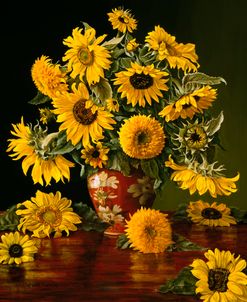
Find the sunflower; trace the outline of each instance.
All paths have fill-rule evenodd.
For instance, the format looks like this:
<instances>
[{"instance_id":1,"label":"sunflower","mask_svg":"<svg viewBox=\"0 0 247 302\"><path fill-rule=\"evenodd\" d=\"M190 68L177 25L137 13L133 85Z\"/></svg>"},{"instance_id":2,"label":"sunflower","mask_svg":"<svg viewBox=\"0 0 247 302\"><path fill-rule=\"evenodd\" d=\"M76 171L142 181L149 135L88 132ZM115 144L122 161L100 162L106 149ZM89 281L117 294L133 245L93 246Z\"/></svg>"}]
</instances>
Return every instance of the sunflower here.
<instances>
[{"instance_id":1,"label":"sunflower","mask_svg":"<svg viewBox=\"0 0 247 302\"><path fill-rule=\"evenodd\" d=\"M125 153L129 156L133 158L140 159L149 159L158 156L162 151L164 147L165 143L165 136L164 131L160 123L156 119L149 116L141 115L137 115L125 120L124 119L124 123L121 127L119 133L119 140L121 147Z\"/></svg>"},{"instance_id":2,"label":"sunflower","mask_svg":"<svg viewBox=\"0 0 247 302\"><path fill-rule=\"evenodd\" d=\"M40 120L43 124L47 124L54 119L55 119L55 115L51 109L47 108L39 108L40 118Z\"/></svg>"},{"instance_id":3,"label":"sunflower","mask_svg":"<svg viewBox=\"0 0 247 302\"><path fill-rule=\"evenodd\" d=\"M7 264L16 264L18 265L25 262L29 262L34 261L34 255L38 252L38 248L37 241L32 239L30 239L28 235L22 235L17 231L15 232L6 233L3 235L1 235L0 250L0 263Z\"/></svg>"},{"instance_id":4,"label":"sunflower","mask_svg":"<svg viewBox=\"0 0 247 302\"><path fill-rule=\"evenodd\" d=\"M169 167L175 171L171 175L171 180L176 181L182 190L189 189L190 194L194 194L197 190L200 196L208 191L212 197L216 198L218 194L219 195L224 195L228 196L233 193L237 191L235 182L239 180L240 174L238 173L234 178L228 178L224 176L219 172L224 168L221 166L217 168L214 168L215 163L211 164L207 164L205 161L201 164L196 161L191 162L187 165L179 165L175 163L170 156L168 161L165 162L166 167Z\"/></svg>"},{"instance_id":5,"label":"sunflower","mask_svg":"<svg viewBox=\"0 0 247 302\"><path fill-rule=\"evenodd\" d=\"M89 145L85 147L86 148L81 151L82 155L81 156L84 160L85 158L85 163L88 164L94 168L102 168L107 162L108 158L107 154L110 150L110 149L103 146L101 142L97 142L96 146L93 146Z\"/></svg>"},{"instance_id":6,"label":"sunflower","mask_svg":"<svg viewBox=\"0 0 247 302\"><path fill-rule=\"evenodd\" d=\"M163 28L158 25L157 27L156 25L154 31L149 32L145 39L145 41L148 45L150 49L152 49L157 52L157 59L161 61L166 59L171 68L180 68L184 71L196 71L199 66L197 61L198 57L195 51L195 45L190 43L185 44L181 43L177 43L175 37L167 33Z\"/></svg>"},{"instance_id":7,"label":"sunflower","mask_svg":"<svg viewBox=\"0 0 247 302\"><path fill-rule=\"evenodd\" d=\"M138 48L139 44L139 43L136 42L136 38L135 38L133 39L132 39L128 42L126 46L126 50L129 52L133 52L134 51Z\"/></svg>"},{"instance_id":8,"label":"sunflower","mask_svg":"<svg viewBox=\"0 0 247 302\"><path fill-rule=\"evenodd\" d=\"M173 121L179 118L185 119L189 117L191 120L196 113L202 113L204 109L208 109L212 104L213 101L215 101L217 94L216 89L214 89L209 86L205 86L192 92L182 96L176 101L164 107L159 113L160 116L165 117L166 122Z\"/></svg>"},{"instance_id":9,"label":"sunflower","mask_svg":"<svg viewBox=\"0 0 247 302\"><path fill-rule=\"evenodd\" d=\"M66 198L61 196L61 194L58 190L55 194L51 193L47 194L42 192L38 190L35 197L32 197L31 199L17 205L17 209L16 214L21 216L20 221L18 225L18 230L22 230L24 233L28 230L34 234L32 236L40 238L49 237L51 233L54 233L54 238L62 237L62 232L65 231L68 237L70 231L76 231L77 229L76 224L81 224L81 218L75 213L73 211L72 206L71 208L72 201Z\"/></svg>"},{"instance_id":10,"label":"sunflower","mask_svg":"<svg viewBox=\"0 0 247 302\"><path fill-rule=\"evenodd\" d=\"M236 302L241 301L246 301L247 293L247 275L243 271L246 267L246 261L239 256L235 258L235 255L229 251L220 250L216 248L213 250L209 250L204 254L208 261L206 262L201 259L195 259L191 265L192 267L191 273L199 280L196 283L196 293L199 293L201 295L200 299L207 301L213 302L226 301Z\"/></svg>"},{"instance_id":11,"label":"sunflower","mask_svg":"<svg viewBox=\"0 0 247 302\"><path fill-rule=\"evenodd\" d=\"M199 200L195 202L191 202L188 206L186 211L188 216L192 221L193 222L200 225L206 225L214 227L219 226L229 226L232 224L236 224L236 220L235 219L231 214L231 210L225 204L221 203L217 205L215 201L211 204L210 203Z\"/></svg>"},{"instance_id":12,"label":"sunflower","mask_svg":"<svg viewBox=\"0 0 247 302\"><path fill-rule=\"evenodd\" d=\"M34 83L37 88L42 94L46 95L52 99L54 97L59 93L64 93L62 92L68 91L67 76L66 72L63 70L59 64L52 64L51 60L49 57L42 55L40 58L36 59L31 69L31 73L32 79Z\"/></svg>"},{"instance_id":13,"label":"sunflower","mask_svg":"<svg viewBox=\"0 0 247 302\"><path fill-rule=\"evenodd\" d=\"M107 100L106 98L106 108L110 111L115 112L119 112L119 103L116 99L112 98L108 98Z\"/></svg>"},{"instance_id":14,"label":"sunflower","mask_svg":"<svg viewBox=\"0 0 247 302\"><path fill-rule=\"evenodd\" d=\"M120 32L124 33L128 32L132 33L137 27L137 21L133 17L130 11L131 10L127 10L119 9L116 8L111 10L113 11L107 14L109 18L108 20L111 22L113 29L117 29Z\"/></svg>"},{"instance_id":15,"label":"sunflower","mask_svg":"<svg viewBox=\"0 0 247 302\"><path fill-rule=\"evenodd\" d=\"M49 143L56 134L54 136L53 134L47 135L40 127L36 126L33 128L24 124L24 120L22 116L21 123L17 124L16 125L12 124L14 130L11 131L11 134L18 138L8 139L9 143L8 145L7 152L14 151L9 156L13 158L13 160L18 160L24 157L22 164L22 170L26 176L30 167L33 166L31 174L34 184L39 183L44 186L44 179L46 184L46 185L50 184L52 177L57 182L61 180L63 183L65 177L69 182L70 178L70 168L75 166L75 164L71 162L61 155L50 155L49 152Z\"/></svg>"},{"instance_id":16,"label":"sunflower","mask_svg":"<svg viewBox=\"0 0 247 302\"><path fill-rule=\"evenodd\" d=\"M146 101L150 106L152 103L152 99L158 103L159 101L159 97L162 97L163 95L161 91L168 91L168 87L165 83L169 80L164 78L168 73L155 68L154 65L142 66L135 62L131 62L131 67L126 70L116 73L116 78L114 81L114 85L120 85L118 91L121 95L122 98L127 97L127 104L132 104L133 108L138 102L139 106L145 107Z\"/></svg>"},{"instance_id":17,"label":"sunflower","mask_svg":"<svg viewBox=\"0 0 247 302\"><path fill-rule=\"evenodd\" d=\"M72 35L64 39L63 43L70 48L65 54L62 61L68 61L68 71L71 71L70 76L75 79L78 75L81 81L83 81L84 74L89 85L97 83L100 81L100 78L104 78L104 70L108 70L110 66L111 62L109 59L111 55L107 49L99 44L105 39L106 35L103 35L95 39L96 31L92 28L86 29L84 35L80 32L83 30L78 27L72 30Z\"/></svg>"},{"instance_id":18,"label":"sunflower","mask_svg":"<svg viewBox=\"0 0 247 302\"><path fill-rule=\"evenodd\" d=\"M68 141L71 140L72 144L75 145L81 141L84 147L88 146L90 143L90 138L94 142L103 138L103 129L111 130L114 128L110 125L116 122L112 119L113 115L109 112L103 109L103 107L99 107L95 105L91 105L94 107L88 107L87 104L92 102L89 98L89 93L86 87L83 83L80 83L77 89L74 83L72 86L72 93L61 95L54 99L52 103L55 108L53 112L58 115L57 122L63 123L59 126L59 130L66 130L67 138Z\"/></svg>"},{"instance_id":19,"label":"sunflower","mask_svg":"<svg viewBox=\"0 0 247 302\"><path fill-rule=\"evenodd\" d=\"M126 221L126 227L125 231L128 238L131 243L130 247L143 253L159 253L164 252L169 245L173 243L172 238L172 233L171 226L167 218L167 214L162 213L158 210L147 208L142 207L139 209L131 216L129 221Z\"/></svg>"}]
</instances>

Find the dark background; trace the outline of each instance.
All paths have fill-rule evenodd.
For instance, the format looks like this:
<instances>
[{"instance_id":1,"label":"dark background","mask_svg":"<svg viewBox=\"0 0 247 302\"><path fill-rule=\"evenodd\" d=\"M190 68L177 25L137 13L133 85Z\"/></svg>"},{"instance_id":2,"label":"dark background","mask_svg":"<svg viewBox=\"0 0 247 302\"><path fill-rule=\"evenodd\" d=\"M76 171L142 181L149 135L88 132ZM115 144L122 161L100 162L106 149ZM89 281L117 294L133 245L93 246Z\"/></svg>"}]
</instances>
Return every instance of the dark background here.
<instances>
[{"instance_id":1,"label":"dark background","mask_svg":"<svg viewBox=\"0 0 247 302\"><path fill-rule=\"evenodd\" d=\"M54 192L59 189L63 195L76 202L82 201L90 204L84 183L79 176L79 168L71 169L72 177L70 183L60 184L52 183L52 186L44 187L33 185L30 173L25 177L21 168L21 160L13 161L6 153L8 139L12 137L10 134L11 124L19 123L23 115L25 122L30 122L34 117L34 107L27 102L36 95L36 90L31 79L30 70L35 59L43 54L52 58L54 62L61 59L66 49L62 43L63 39L70 35L74 27L81 26L81 22L86 22L96 29L97 36L106 33L113 33L107 15L113 8L123 5L125 9L131 9L138 22L138 30L134 33L141 42L148 32L154 29L154 25L160 25L169 33L176 36L178 42L196 44L196 51L199 57L200 71L213 76L222 76L227 82L227 87L222 84L218 86L218 99L214 104L215 116L223 109L225 118L220 133L221 141L226 151L220 151L218 155L219 163L224 164L226 168L226 175L233 178L239 170L241 176L238 185L239 191L226 198L217 198L218 202L224 201L232 205L246 209L247 179L246 149L247 145L246 98L247 79L246 74L247 43L246 0L210 0L206 1L198 0L174 0L170 1L162 0L145 1L141 0L99 0L97 1L55 1L9 2L2 8L1 27L1 77L3 81L1 87L1 153L0 157L1 173L1 179L0 210L4 210L13 204L19 203L34 196L38 189L44 192ZM190 196L188 192L178 189L174 183L168 183L164 195L154 206L161 209L175 209L179 203L199 199L196 195Z\"/></svg>"}]
</instances>

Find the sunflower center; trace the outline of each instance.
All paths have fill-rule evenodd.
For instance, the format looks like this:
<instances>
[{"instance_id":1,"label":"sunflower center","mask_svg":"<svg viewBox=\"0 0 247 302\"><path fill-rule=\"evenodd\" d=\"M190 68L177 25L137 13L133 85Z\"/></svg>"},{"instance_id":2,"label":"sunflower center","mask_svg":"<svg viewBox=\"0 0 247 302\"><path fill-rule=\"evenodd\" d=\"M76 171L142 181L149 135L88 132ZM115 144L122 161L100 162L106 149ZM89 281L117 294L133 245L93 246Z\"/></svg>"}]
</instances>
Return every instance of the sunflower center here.
<instances>
[{"instance_id":1,"label":"sunflower center","mask_svg":"<svg viewBox=\"0 0 247 302\"><path fill-rule=\"evenodd\" d=\"M142 132L138 132L136 135L137 143L138 145L145 144L150 142L150 138L148 134L148 133L141 131Z\"/></svg>"},{"instance_id":2,"label":"sunflower center","mask_svg":"<svg viewBox=\"0 0 247 302\"><path fill-rule=\"evenodd\" d=\"M210 269L209 272L208 277L208 281L209 289L212 291L225 292L227 291L227 287L228 277L230 273L227 269L219 268L215 269Z\"/></svg>"},{"instance_id":3,"label":"sunflower center","mask_svg":"<svg viewBox=\"0 0 247 302\"><path fill-rule=\"evenodd\" d=\"M98 150L94 150L92 154L93 159L94 158L98 158L100 154Z\"/></svg>"},{"instance_id":4,"label":"sunflower center","mask_svg":"<svg viewBox=\"0 0 247 302\"><path fill-rule=\"evenodd\" d=\"M85 125L89 125L96 119L97 115L97 111L94 113L93 114L90 108L86 109L85 106L85 100L80 100L74 104L73 111L74 116L76 120L77 121L82 124Z\"/></svg>"},{"instance_id":5,"label":"sunflower center","mask_svg":"<svg viewBox=\"0 0 247 302\"><path fill-rule=\"evenodd\" d=\"M42 208L40 212L38 213L38 217L41 222L41 223L53 226L59 225L61 224L62 216L60 212L50 207L44 207L46 208Z\"/></svg>"},{"instance_id":6,"label":"sunflower center","mask_svg":"<svg viewBox=\"0 0 247 302\"><path fill-rule=\"evenodd\" d=\"M136 89L146 89L152 86L153 84L153 78L149 75L148 74L146 75L142 73L140 74L135 73L134 75L130 76L130 82L132 86Z\"/></svg>"},{"instance_id":7,"label":"sunflower center","mask_svg":"<svg viewBox=\"0 0 247 302\"><path fill-rule=\"evenodd\" d=\"M206 208L202 210L201 214L204 218L209 219L220 219L222 216L221 212L216 209L209 207L210 208Z\"/></svg>"},{"instance_id":8,"label":"sunflower center","mask_svg":"<svg viewBox=\"0 0 247 302\"><path fill-rule=\"evenodd\" d=\"M207 137L205 132L203 129L196 127L193 128L188 130L186 134L187 140L187 144L188 146L196 149L200 149L204 147L206 144L206 137Z\"/></svg>"},{"instance_id":9,"label":"sunflower center","mask_svg":"<svg viewBox=\"0 0 247 302\"><path fill-rule=\"evenodd\" d=\"M157 233L155 229L151 226L147 226L146 228L145 226L145 233L152 238L156 236Z\"/></svg>"},{"instance_id":10,"label":"sunflower center","mask_svg":"<svg viewBox=\"0 0 247 302\"><path fill-rule=\"evenodd\" d=\"M121 16L118 18L119 22L126 24L130 23L129 22L129 18L125 16Z\"/></svg>"},{"instance_id":11,"label":"sunflower center","mask_svg":"<svg viewBox=\"0 0 247 302\"><path fill-rule=\"evenodd\" d=\"M17 244L12 244L14 245L11 245L9 249L9 253L10 257L21 257L23 254L23 249L21 245Z\"/></svg>"},{"instance_id":12,"label":"sunflower center","mask_svg":"<svg viewBox=\"0 0 247 302\"><path fill-rule=\"evenodd\" d=\"M93 53L88 50L88 48L82 47L78 53L78 58L80 62L84 65L91 65L93 61Z\"/></svg>"}]
</instances>

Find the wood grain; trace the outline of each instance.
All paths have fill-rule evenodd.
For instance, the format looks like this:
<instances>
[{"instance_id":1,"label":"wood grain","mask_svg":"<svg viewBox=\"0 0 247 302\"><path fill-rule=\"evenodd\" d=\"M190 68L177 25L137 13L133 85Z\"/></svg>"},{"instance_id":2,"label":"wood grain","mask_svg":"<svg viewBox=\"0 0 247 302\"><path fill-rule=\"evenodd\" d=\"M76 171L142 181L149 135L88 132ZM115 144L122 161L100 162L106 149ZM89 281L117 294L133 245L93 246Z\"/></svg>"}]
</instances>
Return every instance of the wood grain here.
<instances>
[{"instance_id":1,"label":"wood grain","mask_svg":"<svg viewBox=\"0 0 247 302\"><path fill-rule=\"evenodd\" d=\"M131 249L123 250L116 248L116 237L111 237L95 232L76 231L71 233L69 237L54 239L43 239L37 258L34 262L24 263L17 267L13 267L5 265L0 265L0 301L91 301L146 302L164 301L177 302L188 302L199 301L199 297L184 296L169 294L162 294L157 291L159 286L171 278L175 278L180 269L192 263L194 258L203 258L203 251L183 252L169 252L158 254L142 254ZM192 241L209 248L228 249L236 255L240 254L245 260L247 256L246 239L247 225L242 225L212 229L208 227L197 226L184 223L173 223L173 230Z\"/></svg>"}]
</instances>

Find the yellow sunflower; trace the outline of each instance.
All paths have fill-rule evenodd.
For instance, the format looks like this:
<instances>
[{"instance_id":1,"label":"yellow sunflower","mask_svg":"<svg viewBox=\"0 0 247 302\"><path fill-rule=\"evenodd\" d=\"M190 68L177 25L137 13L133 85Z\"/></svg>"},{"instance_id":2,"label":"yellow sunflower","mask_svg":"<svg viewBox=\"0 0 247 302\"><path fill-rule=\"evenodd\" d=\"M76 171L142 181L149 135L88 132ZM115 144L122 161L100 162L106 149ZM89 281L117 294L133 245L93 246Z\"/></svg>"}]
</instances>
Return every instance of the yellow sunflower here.
<instances>
[{"instance_id":1,"label":"yellow sunflower","mask_svg":"<svg viewBox=\"0 0 247 302\"><path fill-rule=\"evenodd\" d=\"M108 20L111 22L113 29L117 29L120 32L124 33L128 32L132 33L137 27L137 22L135 18L133 18L132 13L131 15L130 10L127 10L119 9L116 8L111 10L113 11L107 14L109 18Z\"/></svg>"},{"instance_id":2,"label":"yellow sunflower","mask_svg":"<svg viewBox=\"0 0 247 302\"><path fill-rule=\"evenodd\" d=\"M140 207L142 208L138 210L131 216L129 221L126 221L126 227L125 231L128 238L131 244L130 247L143 253L159 253L164 252L169 245L173 243L172 238L172 231L170 223L167 218L167 214L162 213L158 210L147 208Z\"/></svg>"},{"instance_id":3,"label":"yellow sunflower","mask_svg":"<svg viewBox=\"0 0 247 302\"><path fill-rule=\"evenodd\" d=\"M80 83L77 89L74 83L72 86L72 93L63 94L54 99L52 103L55 108L53 112L58 115L57 122L63 123L59 126L59 130L66 130L67 138L68 141L71 140L72 144L75 145L81 141L84 147L90 144L90 139L95 142L103 138L103 129L113 130L112 124L117 123L112 119L113 115L109 112L103 109L103 107L99 107L93 104L92 107L87 106L87 103L91 105L91 101L89 98L89 93L86 87L83 83Z\"/></svg>"},{"instance_id":4,"label":"yellow sunflower","mask_svg":"<svg viewBox=\"0 0 247 302\"><path fill-rule=\"evenodd\" d=\"M167 33L163 28L158 25L157 27L156 25L154 31L149 32L145 39L145 42L148 43L150 49L157 51L157 59L162 61L163 60L167 60L171 68L180 68L184 71L197 71L197 68L199 68L199 65L197 61L198 57L195 51L195 45L190 43L185 44L181 43L177 43L175 37Z\"/></svg>"},{"instance_id":5,"label":"yellow sunflower","mask_svg":"<svg viewBox=\"0 0 247 302\"><path fill-rule=\"evenodd\" d=\"M83 30L78 27L72 30L72 35L64 39L63 43L70 48L65 54L62 61L68 61L68 69L72 78L76 78L78 76L81 81L83 81L84 74L89 85L97 83L100 81L100 78L104 78L104 70L108 70L110 66L111 62L109 59L111 55L107 49L99 44L105 39L106 35L103 35L97 38L95 37L96 33L95 29L92 28L86 29L84 35L80 32Z\"/></svg>"},{"instance_id":6,"label":"yellow sunflower","mask_svg":"<svg viewBox=\"0 0 247 302\"><path fill-rule=\"evenodd\" d=\"M139 44L139 43L136 42L136 38L132 39L127 43L126 48L128 52L132 52L136 50L138 48Z\"/></svg>"},{"instance_id":7,"label":"yellow sunflower","mask_svg":"<svg viewBox=\"0 0 247 302\"><path fill-rule=\"evenodd\" d=\"M32 239L30 239L28 235L22 235L17 231L15 232L6 233L3 235L1 235L0 250L0 263L7 264L16 264L18 265L25 262L29 262L34 261L34 257L37 252L38 252L38 248L37 241Z\"/></svg>"},{"instance_id":8,"label":"yellow sunflower","mask_svg":"<svg viewBox=\"0 0 247 302\"><path fill-rule=\"evenodd\" d=\"M192 267L191 273L199 280L196 283L196 293L201 295L200 299L205 301L216 302L225 301L234 302L246 301L247 295L247 275L243 271L246 267L246 261L239 256L237 257L229 251L220 250L216 248L215 250L209 250L204 254L208 261L206 262L201 259L195 259L191 265Z\"/></svg>"},{"instance_id":9,"label":"yellow sunflower","mask_svg":"<svg viewBox=\"0 0 247 302\"><path fill-rule=\"evenodd\" d=\"M206 225L214 227L221 226L230 226L231 224L235 224L237 223L235 219L231 214L231 210L225 204L221 203L217 205L215 201L211 204L210 203L199 200L195 202L190 202L188 206L186 211L188 216L192 221L193 222L200 225Z\"/></svg>"},{"instance_id":10,"label":"yellow sunflower","mask_svg":"<svg viewBox=\"0 0 247 302\"><path fill-rule=\"evenodd\" d=\"M214 163L209 165L204 163L200 164L198 162L194 162L189 165L179 165L174 162L170 156L169 160L165 162L166 167L169 167L175 171L171 175L171 180L176 181L182 190L189 189L190 194L194 194L196 191L201 195L205 194L208 191L212 197L216 198L218 194L219 195L224 195L228 196L233 193L237 191L237 188L235 182L239 180L240 174L238 173L234 178L228 178L217 172L217 170L214 170Z\"/></svg>"},{"instance_id":11,"label":"yellow sunflower","mask_svg":"<svg viewBox=\"0 0 247 302\"><path fill-rule=\"evenodd\" d=\"M116 99L112 98L108 98L107 100L106 98L106 106L109 111L115 112L119 112L119 103Z\"/></svg>"},{"instance_id":12,"label":"yellow sunflower","mask_svg":"<svg viewBox=\"0 0 247 302\"><path fill-rule=\"evenodd\" d=\"M40 238L50 237L50 234L54 233L54 238L62 237L62 231L66 232L67 236L69 235L69 231L76 231L78 227L74 224L81 224L81 219L79 215L73 212L73 208L71 207L72 201L66 198L61 196L61 194L58 190L55 194L51 193L47 194L42 192L38 190L35 197L32 197L31 199L17 205L17 209L16 214L21 216L20 221L18 225L18 230L21 230L25 233L27 230L33 233L32 236Z\"/></svg>"},{"instance_id":13,"label":"yellow sunflower","mask_svg":"<svg viewBox=\"0 0 247 302\"><path fill-rule=\"evenodd\" d=\"M85 163L88 164L94 168L99 167L97 168L102 168L107 162L108 158L107 154L110 150L110 149L103 146L101 142L97 142L96 146L93 146L89 145L85 147L86 148L81 151L82 155L81 156L84 160L85 158Z\"/></svg>"},{"instance_id":14,"label":"yellow sunflower","mask_svg":"<svg viewBox=\"0 0 247 302\"><path fill-rule=\"evenodd\" d=\"M22 162L22 170L26 176L30 167L33 166L31 174L34 184L39 183L44 186L44 179L46 184L46 185L50 184L52 178L57 182L61 180L63 183L65 177L69 182L70 178L70 168L75 166L75 164L71 162L61 155L55 155L49 156L48 149L49 136L39 127L34 129L30 126L25 125L23 117L21 119L21 123L16 124L12 124L14 130L11 131L11 134L18 138L8 139L9 144L8 145L7 152L14 152L8 155L14 159L12 160L18 160L24 158Z\"/></svg>"},{"instance_id":15,"label":"yellow sunflower","mask_svg":"<svg viewBox=\"0 0 247 302\"><path fill-rule=\"evenodd\" d=\"M47 108L39 108L40 117L40 121L44 124L48 124L51 120L55 119L55 115L51 109Z\"/></svg>"},{"instance_id":16,"label":"yellow sunflower","mask_svg":"<svg viewBox=\"0 0 247 302\"><path fill-rule=\"evenodd\" d=\"M181 96L178 100L171 104L165 106L163 110L159 112L159 116L165 117L166 122L173 121L180 117L183 119L189 118L192 119L195 114L203 112L204 109L208 109L212 104L213 101L215 101L217 94L216 89L214 89L209 86L205 86L188 94Z\"/></svg>"},{"instance_id":17,"label":"yellow sunflower","mask_svg":"<svg viewBox=\"0 0 247 302\"><path fill-rule=\"evenodd\" d=\"M159 102L159 97L162 97L163 95L161 91L168 91L168 87L165 83L169 80L164 78L168 73L155 68L154 65L142 66L135 62L131 62L131 67L126 70L116 73L116 78L114 81L114 85L120 85L118 91L121 95L122 98L127 97L127 104L132 104L133 108L138 102L139 106L145 107L146 102L150 105L152 104L152 100Z\"/></svg>"},{"instance_id":18,"label":"yellow sunflower","mask_svg":"<svg viewBox=\"0 0 247 302\"><path fill-rule=\"evenodd\" d=\"M62 93L68 90L68 86L66 82L67 80L67 76L66 72L62 70L61 66L58 64L52 64L51 60L49 57L42 55L40 58L36 59L31 69L31 73L32 79L34 83L37 88L41 93L50 97L51 99L57 95L57 93Z\"/></svg>"},{"instance_id":19,"label":"yellow sunflower","mask_svg":"<svg viewBox=\"0 0 247 302\"><path fill-rule=\"evenodd\" d=\"M121 127L119 133L119 140L121 147L125 153L129 156L133 158L140 159L149 159L158 156L162 151L164 147L165 143L165 136L164 131L160 123L156 119L149 116L141 115L137 115L125 120L124 119L124 123Z\"/></svg>"}]
</instances>

